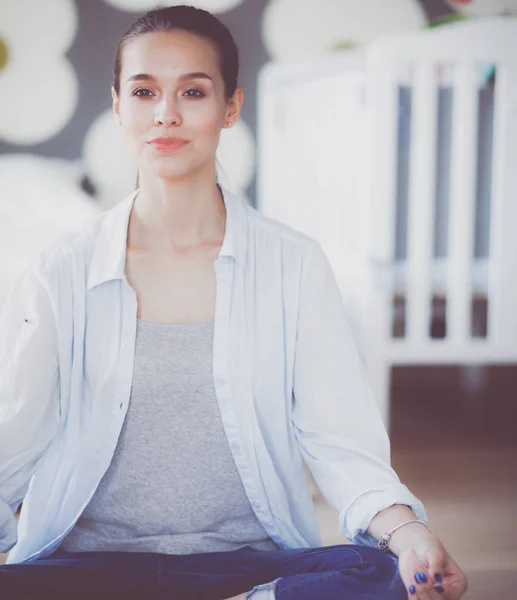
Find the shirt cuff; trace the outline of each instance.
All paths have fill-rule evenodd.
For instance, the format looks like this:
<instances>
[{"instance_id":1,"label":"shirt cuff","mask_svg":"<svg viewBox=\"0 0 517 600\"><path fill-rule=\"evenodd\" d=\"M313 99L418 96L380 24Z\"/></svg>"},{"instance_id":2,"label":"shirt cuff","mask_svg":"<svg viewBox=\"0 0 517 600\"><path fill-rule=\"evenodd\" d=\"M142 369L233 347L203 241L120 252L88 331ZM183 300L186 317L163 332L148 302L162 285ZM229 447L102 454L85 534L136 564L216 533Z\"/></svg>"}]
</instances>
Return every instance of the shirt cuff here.
<instances>
[{"instance_id":1,"label":"shirt cuff","mask_svg":"<svg viewBox=\"0 0 517 600\"><path fill-rule=\"evenodd\" d=\"M340 534L352 541L353 544L376 547L379 542L372 536L366 533L370 523L377 513L395 504L407 505L419 519L428 524L428 517L423 504L417 497L413 495L405 485L398 484L388 489L371 490L364 493L355 498L350 505L341 511L339 517L339 526Z\"/></svg>"}]
</instances>

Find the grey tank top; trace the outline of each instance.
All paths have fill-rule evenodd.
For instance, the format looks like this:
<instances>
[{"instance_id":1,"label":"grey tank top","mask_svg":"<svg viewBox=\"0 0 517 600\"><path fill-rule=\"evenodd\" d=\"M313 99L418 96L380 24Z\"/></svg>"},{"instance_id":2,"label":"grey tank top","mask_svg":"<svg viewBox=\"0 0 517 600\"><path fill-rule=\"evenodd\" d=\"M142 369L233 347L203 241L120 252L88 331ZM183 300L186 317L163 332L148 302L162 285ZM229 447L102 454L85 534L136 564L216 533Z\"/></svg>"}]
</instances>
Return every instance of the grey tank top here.
<instances>
[{"instance_id":1,"label":"grey tank top","mask_svg":"<svg viewBox=\"0 0 517 600\"><path fill-rule=\"evenodd\" d=\"M90 501L70 532L61 542L60 549L71 552L88 551L123 551L185 554L234 550L249 545L259 550L275 550L279 548L270 538L255 515L245 492L224 431L213 384L212 363L214 321L194 324L154 324L138 320L132 389L128 409L113 458Z\"/></svg>"}]
</instances>

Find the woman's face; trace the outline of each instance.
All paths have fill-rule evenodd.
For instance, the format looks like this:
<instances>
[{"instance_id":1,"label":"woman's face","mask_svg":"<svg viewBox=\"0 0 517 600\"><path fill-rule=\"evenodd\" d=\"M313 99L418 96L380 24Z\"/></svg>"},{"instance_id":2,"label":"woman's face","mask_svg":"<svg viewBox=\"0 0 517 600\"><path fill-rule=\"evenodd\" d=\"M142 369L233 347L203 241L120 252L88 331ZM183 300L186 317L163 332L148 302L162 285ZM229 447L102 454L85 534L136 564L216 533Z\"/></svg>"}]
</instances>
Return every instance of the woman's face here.
<instances>
[{"instance_id":1,"label":"woman's face","mask_svg":"<svg viewBox=\"0 0 517 600\"><path fill-rule=\"evenodd\" d=\"M214 172L215 156L221 129L228 126L227 122L235 123L239 116L242 103L242 90L238 87L230 101L225 98L224 84L219 68L219 57L214 45L200 36L182 31L155 32L142 35L129 42L123 50L119 97L112 88L114 114L118 116L130 149L141 171L153 176L169 179L179 179L203 171ZM176 143L169 138L179 138L185 142Z\"/></svg>"}]
</instances>

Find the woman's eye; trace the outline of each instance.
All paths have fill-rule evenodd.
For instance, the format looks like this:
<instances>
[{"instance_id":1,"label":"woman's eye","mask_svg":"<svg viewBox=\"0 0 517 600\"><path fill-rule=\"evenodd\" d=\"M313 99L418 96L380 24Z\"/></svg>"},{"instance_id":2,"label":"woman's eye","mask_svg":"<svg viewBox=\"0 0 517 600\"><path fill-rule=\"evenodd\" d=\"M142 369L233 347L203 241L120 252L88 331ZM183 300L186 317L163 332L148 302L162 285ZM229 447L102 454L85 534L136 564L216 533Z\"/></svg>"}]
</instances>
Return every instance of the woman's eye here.
<instances>
[{"instance_id":1,"label":"woman's eye","mask_svg":"<svg viewBox=\"0 0 517 600\"><path fill-rule=\"evenodd\" d=\"M140 89L135 90L132 95L134 96L143 97L147 97L152 95L152 92L148 89L144 88L140 88Z\"/></svg>"},{"instance_id":2,"label":"woman's eye","mask_svg":"<svg viewBox=\"0 0 517 600\"><path fill-rule=\"evenodd\" d=\"M195 88L194 88L190 88L184 93L191 97L202 97L206 95L200 90ZM192 92L195 94L190 94L190 92Z\"/></svg>"}]
</instances>

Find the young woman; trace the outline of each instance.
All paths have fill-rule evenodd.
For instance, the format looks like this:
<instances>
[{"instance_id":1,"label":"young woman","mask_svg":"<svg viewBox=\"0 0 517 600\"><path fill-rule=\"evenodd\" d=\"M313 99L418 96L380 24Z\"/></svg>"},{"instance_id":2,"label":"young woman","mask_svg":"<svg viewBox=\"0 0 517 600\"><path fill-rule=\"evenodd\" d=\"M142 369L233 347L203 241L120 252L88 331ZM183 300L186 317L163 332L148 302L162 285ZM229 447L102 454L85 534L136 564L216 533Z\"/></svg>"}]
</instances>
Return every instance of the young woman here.
<instances>
[{"instance_id":1,"label":"young woman","mask_svg":"<svg viewBox=\"0 0 517 600\"><path fill-rule=\"evenodd\" d=\"M178 6L151 11L136 21L118 44L112 106L139 165L139 189L123 202L45 250L15 284L0 323L0 551L11 551L6 565L0 567L0 596L11 600L27 598L264 599L459 599L467 588L465 576L429 527L423 505L398 478L389 463L389 441L368 387L348 328L336 282L326 257L317 241L264 216L216 182L215 156L221 130L237 123L244 97L238 84L238 51L228 30L210 13L190 7ZM340 512L339 531L354 543L322 548L304 468L305 459L326 499ZM14 513L24 500L17 533ZM385 533L388 545L376 547Z\"/></svg>"}]
</instances>

